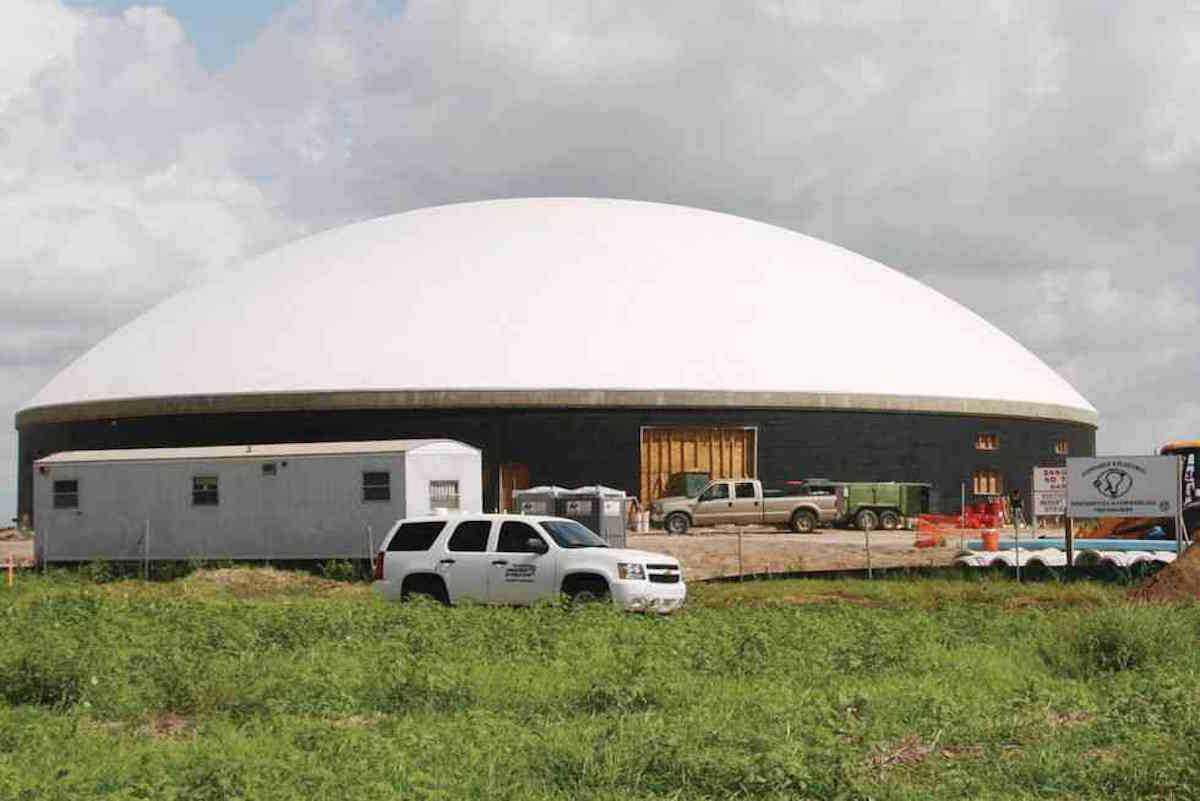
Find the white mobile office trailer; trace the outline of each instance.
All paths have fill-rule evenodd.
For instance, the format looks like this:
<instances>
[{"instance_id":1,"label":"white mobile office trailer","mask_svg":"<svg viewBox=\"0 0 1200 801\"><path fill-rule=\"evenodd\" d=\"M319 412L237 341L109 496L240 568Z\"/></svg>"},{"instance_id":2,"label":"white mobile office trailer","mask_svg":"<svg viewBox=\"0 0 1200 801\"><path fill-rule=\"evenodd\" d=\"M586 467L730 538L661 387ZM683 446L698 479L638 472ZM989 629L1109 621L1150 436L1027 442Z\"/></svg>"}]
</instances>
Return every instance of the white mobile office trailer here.
<instances>
[{"instance_id":1,"label":"white mobile office trailer","mask_svg":"<svg viewBox=\"0 0 1200 801\"><path fill-rule=\"evenodd\" d=\"M482 512L481 451L458 441L428 439L61 452L34 463L35 551L45 561L236 559L298 560L369 557L396 519L448 510Z\"/></svg>"}]
</instances>

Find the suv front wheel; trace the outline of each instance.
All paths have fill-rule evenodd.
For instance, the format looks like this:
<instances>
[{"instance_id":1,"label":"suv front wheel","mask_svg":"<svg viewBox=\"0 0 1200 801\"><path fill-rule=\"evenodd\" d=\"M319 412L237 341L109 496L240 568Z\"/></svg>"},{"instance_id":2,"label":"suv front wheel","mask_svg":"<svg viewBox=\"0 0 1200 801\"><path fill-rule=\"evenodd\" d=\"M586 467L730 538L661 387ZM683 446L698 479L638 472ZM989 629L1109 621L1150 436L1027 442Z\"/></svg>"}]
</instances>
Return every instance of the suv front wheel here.
<instances>
[{"instance_id":1,"label":"suv front wheel","mask_svg":"<svg viewBox=\"0 0 1200 801\"><path fill-rule=\"evenodd\" d=\"M578 604L591 603L608 600L610 592L607 582L602 577L593 575L580 575L576 576L569 576L563 581L562 592L571 604Z\"/></svg>"}]
</instances>

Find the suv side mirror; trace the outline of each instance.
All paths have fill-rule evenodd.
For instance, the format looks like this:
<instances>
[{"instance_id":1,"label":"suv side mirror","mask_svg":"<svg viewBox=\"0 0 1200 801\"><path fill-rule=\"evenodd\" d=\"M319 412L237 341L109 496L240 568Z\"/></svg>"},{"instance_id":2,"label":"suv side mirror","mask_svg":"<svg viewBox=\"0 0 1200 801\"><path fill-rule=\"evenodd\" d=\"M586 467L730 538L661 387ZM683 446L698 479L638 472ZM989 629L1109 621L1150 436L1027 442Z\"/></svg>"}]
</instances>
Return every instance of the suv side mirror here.
<instances>
[{"instance_id":1,"label":"suv side mirror","mask_svg":"<svg viewBox=\"0 0 1200 801\"><path fill-rule=\"evenodd\" d=\"M540 538L536 537L529 537L526 541L527 549L531 552L541 554L547 553L549 549L547 543Z\"/></svg>"}]
</instances>

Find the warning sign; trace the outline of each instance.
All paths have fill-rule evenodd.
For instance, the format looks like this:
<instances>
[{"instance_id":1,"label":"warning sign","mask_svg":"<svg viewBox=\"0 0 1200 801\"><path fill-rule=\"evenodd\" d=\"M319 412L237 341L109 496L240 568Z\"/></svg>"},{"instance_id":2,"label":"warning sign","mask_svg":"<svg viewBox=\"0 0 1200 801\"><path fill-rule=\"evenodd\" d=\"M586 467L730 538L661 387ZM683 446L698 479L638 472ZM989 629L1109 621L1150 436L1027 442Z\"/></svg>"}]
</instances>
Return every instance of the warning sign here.
<instances>
[{"instance_id":1,"label":"warning sign","mask_svg":"<svg viewBox=\"0 0 1200 801\"><path fill-rule=\"evenodd\" d=\"M1067 486L1067 467L1039 467L1033 469L1033 515L1038 516L1064 516L1066 512Z\"/></svg>"},{"instance_id":2,"label":"warning sign","mask_svg":"<svg viewBox=\"0 0 1200 801\"><path fill-rule=\"evenodd\" d=\"M1061 491L1065 493L1067 489L1067 477L1068 471L1066 467L1036 467L1033 472L1033 492L1044 492Z\"/></svg>"}]
</instances>

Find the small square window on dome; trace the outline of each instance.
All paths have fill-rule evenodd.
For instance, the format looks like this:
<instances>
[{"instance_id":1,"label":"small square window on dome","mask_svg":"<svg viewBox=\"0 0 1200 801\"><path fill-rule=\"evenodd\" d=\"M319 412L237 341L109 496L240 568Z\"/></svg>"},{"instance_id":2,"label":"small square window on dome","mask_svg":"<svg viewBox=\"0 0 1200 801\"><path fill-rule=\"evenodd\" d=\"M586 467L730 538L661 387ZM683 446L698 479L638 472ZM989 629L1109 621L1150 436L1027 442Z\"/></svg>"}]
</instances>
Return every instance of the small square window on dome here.
<instances>
[{"instance_id":1,"label":"small square window on dome","mask_svg":"<svg viewBox=\"0 0 1200 801\"><path fill-rule=\"evenodd\" d=\"M975 450L981 450L990 451L998 449L999 439L998 434L994 433L978 433L975 438Z\"/></svg>"},{"instance_id":2,"label":"small square window on dome","mask_svg":"<svg viewBox=\"0 0 1200 801\"><path fill-rule=\"evenodd\" d=\"M972 477L973 495L995 496L1004 494L1004 477L998 470L979 470L974 473Z\"/></svg>"}]
</instances>

